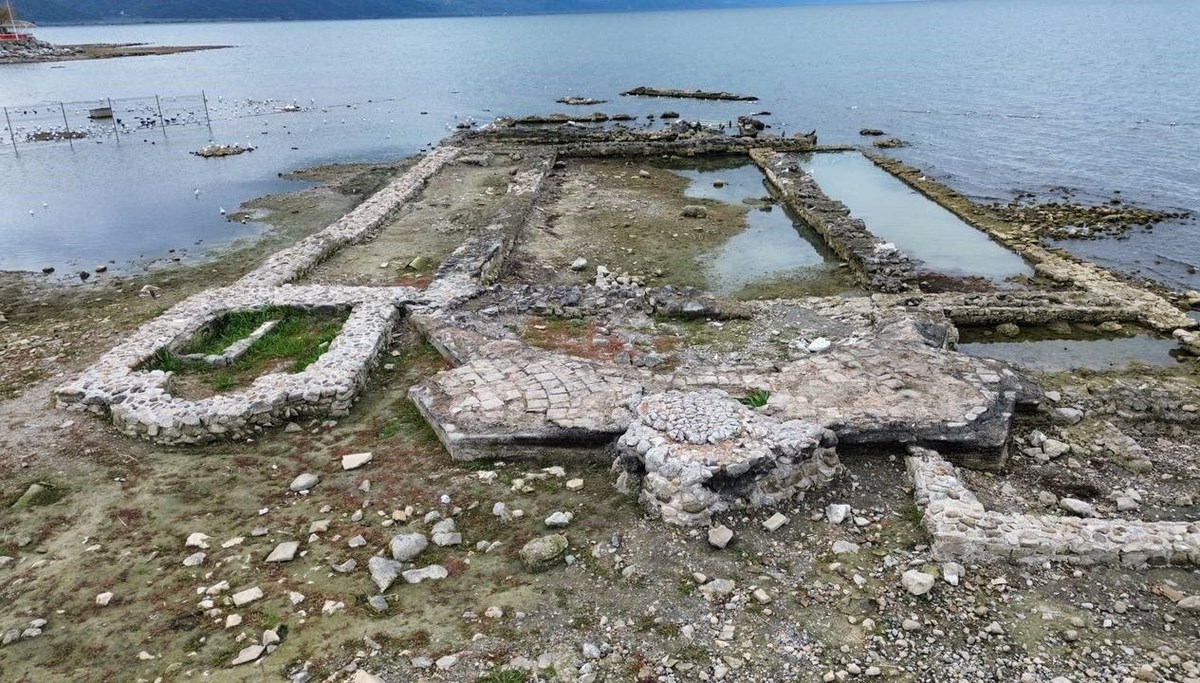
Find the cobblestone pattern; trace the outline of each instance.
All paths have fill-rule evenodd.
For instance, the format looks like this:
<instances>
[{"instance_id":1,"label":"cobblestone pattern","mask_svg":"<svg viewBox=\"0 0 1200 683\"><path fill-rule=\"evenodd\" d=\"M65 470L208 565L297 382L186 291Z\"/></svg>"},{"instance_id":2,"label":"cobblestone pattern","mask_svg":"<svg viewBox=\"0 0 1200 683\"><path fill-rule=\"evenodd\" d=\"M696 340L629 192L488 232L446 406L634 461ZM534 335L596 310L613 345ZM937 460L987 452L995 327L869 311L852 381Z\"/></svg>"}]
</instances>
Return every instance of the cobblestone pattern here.
<instances>
[{"instance_id":1,"label":"cobblestone pattern","mask_svg":"<svg viewBox=\"0 0 1200 683\"><path fill-rule=\"evenodd\" d=\"M808 489L824 485L843 470L835 451L837 436L818 425L801 421L783 422L747 408L722 390L707 390L695 392L672 391L646 397L637 404L633 421L617 442L616 468L622 471L617 487L639 486L639 499L651 515L681 526L709 525L713 514L739 508L773 506L803 496Z\"/></svg>"},{"instance_id":2,"label":"cobblestone pattern","mask_svg":"<svg viewBox=\"0 0 1200 683\"><path fill-rule=\"evenodd\" d=\"M844 443L915 443L959 450L1000 451L1007 441L1010 422L1020 392L1020 379L1001 363L965 356L929 346L912 317L832 341L829 350L771 366L768 371L729 371L724 369L687 367L666 377L667 387L682 390L720 388L739 396L758 388L771 392L767 411L784 419L801 419L831 428Z\"/></svg>"},{"instance_id":3,"label":"cobblestone pattern","mask_svg":"<svg viewBox=\"0 0 1200 683\"><path fill-rule=\"evenodd\" d=\"M955 467L933 451L913 447L905 464L914 486L917 505L924 507L923 524L932 536L934 557L939 560L980 562L1000 560L1023 564L1062 562L1074 564L1111 564L1137 568L1146 565L1200 565L1200 523L1161 521L1157 522L1118 520L1030 514L1004 514L986 510L973 493L963 485Z\"/></svg>"},{"instance_id":4,"label":"cobblestone pattern","mask_svg":"<svg viewBox=\"0 0 1200 683\"><path fill-rule=\"evenodd\" d=\"M690 392L718 389L739 397L757 388L771 393L763 412L781 421L799 420L833 430L846 443L914 443L999 456L1006 443L1011 418L1021 390L1019 378L1001 363L945 351L941 337L929 338L919 316L902 313L876 316L874 324L866 322L872 309L868 300L861 311L836 306L829 309L857 326L819 352L799 352L801 357L783 362L748 362L736 364L686 364L673 371L656 372L631 365L589 360L528 347L512 336L501 323L485 323L488 316L472 313L417 314L414 319L435 346L460 367L438 376L414 390L413 396L456 459L491 457L516 440L556 443L603 442L626 430L632 415L625 406L628 401L666 390ZM549 412L529 395L527 367L534 367L563 384L566 395L559 399L570 412ZM498 304L485 310L508 308L522 312L527 304L543 300L535 289L524 295L486 300ZM595 402L574 394L599 379L610 389ZM635 297L613 305L622 310L637 309L649 299ZM580 430L593 432L586 440ZM505 432L521 433L519 440Z\"/></svg>"},{"instance_id":5,"label":"cobblestone pattern","mask_svg":"<svg viewBox=\"0 0 1200 683\"><path fill-rule=\"evenodd\" d=\"M488 341L475 349L469 362L439 374L411 390L410 395L455 460L518 456L525 447L588 445L611 442L624 431L631 418L630 401L642 397L643 381L616 366L531 348L515 340Z\"/></svg>"},{"instance_id":6,"label":"cobblestone pattern","mask_svg":"<svg viewBox=\"0 0 1200 683\"><path fill-rule=\"evenodd\" d=\"M763 171L771 185L782 194L787 205L795 211L805 223L812 227L840 257L850 263L864 285L877 292L901 292L917 289L916 261L896 248L871 233L862 220L852 217L848 208L840 202L830 199L813 179L801 169L793 156L781 154L771 149L755 149L749 155Z\"/></svg>"},{"instance_id":7,"label":"cobblestone pattern","mask_svg":"<svg viewBox=\"0 0 1200 683\"><path fill-rule=\"evenodd\" d=\"M124 342L107 353L72 382L55 390L59 407L108 414L121 433L166 444L202 443L223 438L242 438L259 429L302 415L345 415L366 382L367 375L382 353L404 304L416 300L419 293L408 288L307 287L289 286L261 288L236 287L212 290L187 299L137 330ZM179 347L224 313L274 306L305 308L347 307L352 310L340 333L318 360L299 373L272 373L257 377L248 388L195 401L172 396L172 373L138 369L159 350Z\"/></svg>"}]
</instances>

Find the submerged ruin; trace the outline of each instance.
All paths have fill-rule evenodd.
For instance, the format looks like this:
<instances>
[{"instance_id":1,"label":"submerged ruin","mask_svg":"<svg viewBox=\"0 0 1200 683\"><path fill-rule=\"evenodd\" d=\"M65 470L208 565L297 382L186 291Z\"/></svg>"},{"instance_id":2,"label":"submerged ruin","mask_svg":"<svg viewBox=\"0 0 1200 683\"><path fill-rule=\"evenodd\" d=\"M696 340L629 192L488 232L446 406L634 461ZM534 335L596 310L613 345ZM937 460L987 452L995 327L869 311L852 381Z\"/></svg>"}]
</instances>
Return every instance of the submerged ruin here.
<instances>
[{"instance_id":1,"label":"submerged ruin","mask_svg":"<svg viewBox=\"0 0 1200 683\"><path fill-rule=\"evenodd\" d=\"M939 559L987 557L1018 561L1200 564L1200 525L1194 522L1130 522L988 512L956 478L954 465L996 469L1007 457L1014 413L1038 410L1045 398L1036 384L1002 361L958 352L959 327L1007 329L1081 323L1175 335L1182 347L1196 349L1196 321L1155 292L1128 283L1101 268L1048 248L1018 227L973 213L968 203L943 201L947 189L883 157L855 157L872 173L891 174L944 205L971 243L1001 257L966 255L954 269L893 238L829 195L811 171L813 159L825 154L863 154L844 146L817 146L814 137L735 136L697 124L678 121L659 131L613 127L497 125L454 135L378 193L325 230L277 253L236 284L192 297L151 321L55 393L60 407L106 415L123 434L173 446L248 438L301 416L345 416L392 343L393 328L403 319L441 353L449 367L411 390L411 399L455 460L602 454L614 464L614 480L641 500L648 513L678 526L709 525L723 511L793 501L843 473L838 451L896 444L909 450L909 470ZM181 395L174 372L151 368L155 354L179 352L224 315L271 308L305 310L335 307L347 313L340 331L313 363L299 372L268 372L241 389L192 398ZM674 171L698 164L761 173L764 195L740 200L753 211L782 212L811 243L811 258L788 262L713 295L715 249L734 235L743 215L704 191L672 203L652 200L638 188L687 185ZM398 276L388 261L371 268L396 237L387 228L445 176L475 168L490 169L503 180L486 186L453 217L473 213L473 226L453 219L425 223L442 253L428 263L405 258ZM698 351L693 340L722 338L723 350ZM594 196L604 191L620 201L598 209Z\"/></svg>"}]
</instances>

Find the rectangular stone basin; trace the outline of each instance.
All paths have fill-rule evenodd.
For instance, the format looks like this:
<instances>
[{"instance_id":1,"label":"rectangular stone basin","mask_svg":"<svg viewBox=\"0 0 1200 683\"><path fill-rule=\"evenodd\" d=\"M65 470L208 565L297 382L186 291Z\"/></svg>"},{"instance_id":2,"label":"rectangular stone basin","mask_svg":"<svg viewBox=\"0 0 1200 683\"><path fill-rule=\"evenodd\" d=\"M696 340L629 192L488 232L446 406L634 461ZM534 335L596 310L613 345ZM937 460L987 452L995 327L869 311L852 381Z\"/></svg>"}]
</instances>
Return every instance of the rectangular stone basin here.
<instances>
[{"instance_id":1,"label":"rectangular stone basin","mask_svg":"<svg viewBox=\"0 0 1200 683\"><path fill-rule=\"evenodd\" d=\"M804 154L800 164L829 197L846 205L851 211L851 215L864 221L870 231L911 256L924 262L928 270L952 276L968 277L975 276L999 282L1015 277L1032 275L1032 268L1019 256L993 241L986 235L900 181L857 152Z\"/></svg>"},{"instance_id":2,"label":"rectangular stone basin","mask_svg":"<svg viewBox=\"0 0 1200 683\"><path fill-rule=\"evenodd\" d=\"M1005 338L990 330L960 329L961 339L957 349L967 355L1002 360L1038 372L1062 372L1082 369L1103 370L1123 370L1135 365L1168 366L1187 361L1187 357L1172 338L1141 332L1125 335L1106 335L1091 333L1055 334L1043 328L1024 329L1017 338Z\"/></svg>"},{"instance_id":3,"label":"rectangular stone basin","mask_svg":"<svg viewBox=\"0 0 1200 683\"><path fill-rule=\"evenodd\" d=\"M752 206L746 217L747 228L701 259L701 267L707 270L711 289L716 293L744 298L767 298L861 293L848 272L841 268L841 261L815 232L801 221L795 220L781 204L761 201L770 195L762 172L755 164L742 162L735 165L711 165L700 168L674 171L691 181L684 194L689 197L718 201L737 206Z\"/></svg>"}]
</instances>

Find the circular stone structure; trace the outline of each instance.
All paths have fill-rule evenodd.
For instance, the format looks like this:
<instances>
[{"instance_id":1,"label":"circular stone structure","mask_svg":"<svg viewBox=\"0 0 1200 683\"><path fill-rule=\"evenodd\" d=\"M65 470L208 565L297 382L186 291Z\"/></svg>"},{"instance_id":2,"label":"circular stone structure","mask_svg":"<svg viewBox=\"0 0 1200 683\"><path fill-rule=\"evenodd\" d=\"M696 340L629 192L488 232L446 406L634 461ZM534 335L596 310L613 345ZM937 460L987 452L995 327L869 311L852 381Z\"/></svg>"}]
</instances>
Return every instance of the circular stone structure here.
<instances>
[{"instance_id":1,"label":"circular stone structure","mask_svg":"<svg viewBox=\"0 0 1200 683\"><path fill-rule=\"evenodd\" d=\"M843 469L836 454L837 435L820 425L798 420L781 421L747 407L721 389L690 392L670 391L643 398L634 409L635 418L617 444L618 454L615 466L622 472L619 484L629 491L635 485L640 488L639 497L649 513L679 526L708 525L713 514L733 508L774 506L804 494L808 489L826 484Z\"/></svg>"}]
</instances>

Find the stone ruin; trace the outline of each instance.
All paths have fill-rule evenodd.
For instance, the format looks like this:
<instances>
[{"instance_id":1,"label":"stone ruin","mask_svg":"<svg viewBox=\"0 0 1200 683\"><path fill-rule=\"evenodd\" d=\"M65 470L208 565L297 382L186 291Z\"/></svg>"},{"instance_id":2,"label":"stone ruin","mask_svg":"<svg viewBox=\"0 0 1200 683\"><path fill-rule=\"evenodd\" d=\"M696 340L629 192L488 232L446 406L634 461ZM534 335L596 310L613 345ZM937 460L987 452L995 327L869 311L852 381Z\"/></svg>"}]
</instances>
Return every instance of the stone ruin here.
<instances>
[{"instance_id":1,"label":"stone ruin","mask_svg":"<svg viewBox=\"0 0 1200 683\"><path fill-rule=\"evenodd\" d=\"M713 514L735 507L771 507L794 499L807 490L827 483L843 470L836 453L837 436L829 429L801 420L782 421L756 412L721 390L703 390L691 392L671 391L646 397L637 403L634 420L617 442L617 464L623 472L617 487L638 490L643 505L667 522L682 526L709 525Z\"/></svg>"},{"instance_id":2,"label":"stone ruin","mask_svg":"<svg viewBox=\"0 0 1200 683\"><path fill-rule=\"evenodd\" d=\"M1196 524L1163 522L1136 524L988 513L961 484L935 449L966 461L994 465L1004 459L1013 412L1037 405L1040 392L1002 363L957 354L955 324L1035 323L1050 320L1134 321L1193 342L1195 323L1155 294L1125 284L1099 268L1031 245L1018 249L1040 272L1065 286L1055 290L934 294L920 292L913 259L880 240L792 164L788 155L815 148L810 140L728 137L696 126L653 132L563 126L533 130L505 126L459 133L329 228L277 253L234 285L195 295L148 323L55 393L59 407L107 415L122 433L170 445L243 438L300 416L345 415L366 384L398 321L406 318L453 366L412 388L410 397L455 460L514 458L573 448L613 455L619 485L636 492L648 512L676 526L706 525L726 510L777 505L800 498L843 472L836 448L901 444L910 448L909 468L938 557L1089 562L1200 562ZM662 155L741 154L761 167L773 189L845 259L872 296L729 304L701 291L603 280L583 287L493 285L541 197L543 182L560 157L653 157ZM525 171L512 174L501 219L461 245L438 269L428 288L296 285L306 272L344 246L369 239L443 168L461 158L517 147L534 159ZM179 349L223 313L268 307L344 307L351 312L340 333L317 362L301 373L266 373L247 388L196 401L172 395L172 374L140 369L159 349ZM800 323L784 359L747 356L735 362L686 358L673 368L643 357L587 358L532 346L503 323L530 314L611 321L658 316L680 319L748 320L765 328L782 318ZM766 404L752 408L738 399L759 391Z\"/></svg>"}]
</instances>

